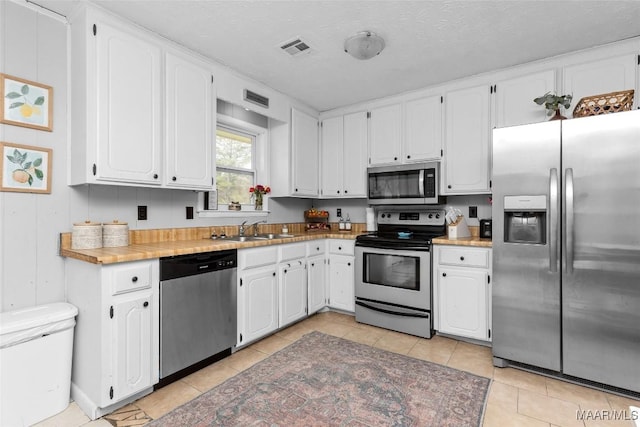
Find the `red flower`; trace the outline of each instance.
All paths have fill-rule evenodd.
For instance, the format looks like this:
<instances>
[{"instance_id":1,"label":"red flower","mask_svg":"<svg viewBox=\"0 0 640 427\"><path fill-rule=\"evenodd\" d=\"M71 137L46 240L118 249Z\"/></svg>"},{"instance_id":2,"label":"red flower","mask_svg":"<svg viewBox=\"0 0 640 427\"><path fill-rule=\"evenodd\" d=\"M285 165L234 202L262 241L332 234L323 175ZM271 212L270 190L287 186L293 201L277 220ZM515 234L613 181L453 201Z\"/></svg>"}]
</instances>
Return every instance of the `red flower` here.
<instances>
[{"instance_id":1,"label":"red flower","mask_svg":"<svg viewBox=\"0 0 640 427\"><path fill-rule=\"evenodd\" d=\"M249 192L252 193L263 194L267 194L271 192L271 190L269 186L266 186L266 187L260 184L259 184L254 187L250 187Z\"/></svg>"},{"instance_id":2,"label":"red flower","mask_svg":"<svg viewBox=\"0 0 640 427\"><path fill-rule=\"evenodd\" d=\"M254 187L250 187L249 192L252 193L254 192Z\"/></svg>"}]
</instances>

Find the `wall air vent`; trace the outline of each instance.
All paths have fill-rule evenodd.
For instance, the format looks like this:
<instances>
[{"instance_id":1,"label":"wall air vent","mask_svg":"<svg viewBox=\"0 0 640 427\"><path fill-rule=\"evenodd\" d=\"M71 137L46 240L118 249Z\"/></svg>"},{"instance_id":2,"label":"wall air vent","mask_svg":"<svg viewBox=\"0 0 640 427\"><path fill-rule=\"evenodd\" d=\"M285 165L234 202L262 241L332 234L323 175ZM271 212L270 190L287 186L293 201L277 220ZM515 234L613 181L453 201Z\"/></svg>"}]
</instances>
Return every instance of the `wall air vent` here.
<instances>
[{"instance_id":1,"label":"wall air vent","mask_svg":"<svg viewBox=\"0 0 640 427\"><path fill-rule=\"evenodd\" d=\"M251 91L247 89L244 89L244 93L243 98L245 101L250 102L265 108L269 108L269 98L266 97Z\"/></svg>"},{"instance_id":2,"label":"wall air vent","mask_svg":"<svg viewBox=\"0 0 640 427\"><path fill-rule=\"evenodd\" d=\"M297 38L290 40L286 42L281 43L280 49L285 52L292 56L296 56L303 53L307 53L311 51L310 46L299 37L295 37Z\"/></svg>"}]
</instances>

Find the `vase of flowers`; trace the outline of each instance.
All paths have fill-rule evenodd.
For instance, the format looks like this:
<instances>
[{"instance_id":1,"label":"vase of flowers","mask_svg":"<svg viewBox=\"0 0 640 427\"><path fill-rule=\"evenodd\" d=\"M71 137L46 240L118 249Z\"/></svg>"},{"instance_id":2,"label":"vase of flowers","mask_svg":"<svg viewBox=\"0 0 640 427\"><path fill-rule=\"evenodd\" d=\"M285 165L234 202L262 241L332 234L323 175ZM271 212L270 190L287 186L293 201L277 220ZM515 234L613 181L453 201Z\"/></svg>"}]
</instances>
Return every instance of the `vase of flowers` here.
<instances>
[{"instance_id":1,"label":"vase of flowers","mask_svg":"<svg viewBox=\"0 0 640 427\"><path fill-rule=\"evenodd\" d=\"M255 210L263 210L263 198L265 194L270 194L271 190L269 186L264 186L259 184L254 187L250 187L249 191L254 199L254 204Z\"/></svg>"}]
</instances>

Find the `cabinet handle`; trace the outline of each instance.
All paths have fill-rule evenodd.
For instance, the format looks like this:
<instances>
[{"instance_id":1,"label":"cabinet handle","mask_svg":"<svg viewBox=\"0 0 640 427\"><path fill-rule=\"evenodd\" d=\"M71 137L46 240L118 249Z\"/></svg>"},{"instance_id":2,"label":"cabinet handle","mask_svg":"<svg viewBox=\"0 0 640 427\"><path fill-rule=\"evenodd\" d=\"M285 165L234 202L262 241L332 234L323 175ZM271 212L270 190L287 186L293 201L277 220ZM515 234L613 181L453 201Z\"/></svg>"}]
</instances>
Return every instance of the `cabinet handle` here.
<instances>
[{"instance_id":1,"label":"cabinet handle","mask_svg":"<svg viewBox=\"0 0 640 427\"><path fill-rule=\"evenodd\" d=\"M344 190L344 193L346 194L349 192L346 190Z\"/></svg>"},{"instance_id":2,"label":"cabinet handle","mask_svg":"<svg viewBox=\"0 0 640 427\"><path fill-rule=\"evenodd\" d=\"M295 192L298 192L298 189L296 187Z\"/></svg>"},{"instance_id":3,"label":"cabinet handle","mask_svg":"<svg viewBox=\"0 0 640 427\"><path fill-rule=\"evenodd\" d=\"M302 261L299 260L298 263L299 261L299 265L302 265Z\"/></svg>"},{"instance_id":4,"label":"cabinet handle","mask_svg":"<svg viewBox=\"0 0 640 427\"><path fill-rule=\"evenodd\" d=\"M287 272L286 268L284 271L284 274L288 273Z\"/></svg>"},{"instance_id":5,"label":"cabinet handle","mask_svg":"<svg viewBox=\"0 0 640 427\"><path fill-rule=\"evenodd\" d=\"M445 277L446 277L446 273L442 273L442 276Z\"/></svg>"},{"instance_id":6,"label":"cabinet handle","mask_svg":"<svg viewBox=\"0 0 640 427\"><path fill-rule=\"evenodd\" d=\"M138 281L138 277L137 276L133 276L131 280L134 284L135 283Z\"/></svg>"},{"instance_id":7,"label":"cabinet handle","mask_svg":"<svg viewBox=\"0 0 640 427\"><path fill-rule=\"evenodd\" d=\"M317 247L316 250L319 251L319 247Z\"/></svg>"},{"instance_id":8,"label":"cabinet handle","mask_svg":"<svg viewBox=\"0 0 640 427\"><path fill-rule=\"evenodd\" d=\"M143 303L143 307L147 308L149 306L149 302L147 301L146 301Z\"/></svg>"},{"instance_id":9,"label":"cabinet handle","mask_svg":"<svg viewBox=\"0 0 640 427\"><path fill-rule=\"evenodd\" d=\"M173 176L172 178L172 182L173 180L175 182L177 179L177 177Z\"/></svg>"},{"instance_id":10,"label":"cabinet handle","mask_svg":"<svg viewBox=\"0 0 640 427\"><path fill-rule=\"evenodd\" d=\"M453 187L450 185L448 185L447 188L450 189Z\"/></svg>"},{"instance_id":11,"label":"cabinet handle","mask_svg":"<svg viewBox=\"0 0 640 427\"><path fill-rule=\"evenodd\" d=\"M410 159L412 157L409 155L407 155L407 159Z\"/></svg>"},{"instance_id":12,"label":"cabinet handle","mask_svg":"<svg viewBox=\"0 0 640 427\"><path fill-rule=\"evenodd\" d=\"M347 265L350 266L351 266L351 263L349 261Z\"/></svg>"},{"instance_id":13,"label":"cabinet handle","mask_svg":"<svg viewBox=\"0 0 640 427\"><path fill-rule=\"evenodd\" d=\"M397 157L394 157L394 161L398 160L397 159Z\"/></svg>"},{"instance_id":14,"label":"cabinet handle","mask_svg":"<svg viewBox=\"0 0 640 427\"><path fill-rule=\"evenodd\" d=\"M311 266L314 267L315 265L315 263L311 263Z\"/></svg>"},{"instance_id":15,"label":"cabinet handle","mask_svg":"<svg viewBox=\"0 0 640 427\"><path fill-rule=\"evenodd\" d=\"M463 261L464 261L464 256L460 256L460 260Z\"/></svg>"},{"instance_id":16,"label":"cabinet handle","mask_svg":"<svg viewBox=\"0 0 640 427\"><path fill-rule=\"evenodd\" d=\"M340 194L340 192L341 191L337 190L337 194Z\"/></svg>"},{"instance_id":17,"label":"cabinet handle","mask_svg":"<svg viewBox=\"0 0 640 427\"><path fill-rule=\"evenodd\" d=\"M337 248L340 250L342 250L342 247Z\"/></svg>"},{"instance_id":18,"label":"cabinet handle","mask_svg":"<svg viewBox=\"0 0 640 427\"><path fill-rule=\"evenodd\" d=\"M273 271L272 276L274 276L275 278L276 274L275 271L274 273Z\"/></svg>"},{"instance_id":19,"label":"cabinet handle","mask_svg":"<svg viewBox=\"0 0 640 427\"><path fill-rule=\"evenodd\" d=\"M158 174L154 174L153 177L154 179L158 179Z\"/></svg>"}]
</instances>

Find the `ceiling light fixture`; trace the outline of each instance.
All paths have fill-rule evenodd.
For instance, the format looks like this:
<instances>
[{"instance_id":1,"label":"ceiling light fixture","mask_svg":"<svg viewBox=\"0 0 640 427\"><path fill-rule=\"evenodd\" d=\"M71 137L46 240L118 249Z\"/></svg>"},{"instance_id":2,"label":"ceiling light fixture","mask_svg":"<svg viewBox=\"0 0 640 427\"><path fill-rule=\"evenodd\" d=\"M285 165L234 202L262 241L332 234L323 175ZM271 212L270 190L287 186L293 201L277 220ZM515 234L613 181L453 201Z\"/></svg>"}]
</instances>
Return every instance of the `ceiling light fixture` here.
<instances>
[{"instance_id":1,"label":"ceiling light fixture","mask_svg":"<svg viewBox=\"0 0 640 427\"><path fill-rule=\"evenodd\" d=\"M384 39L374 33L367 31L362 31L344 41L344 51L348 53L355 58L362 60L370 59L379 54L384 49L385 45Z\"/></svg>"}]
</instances>

